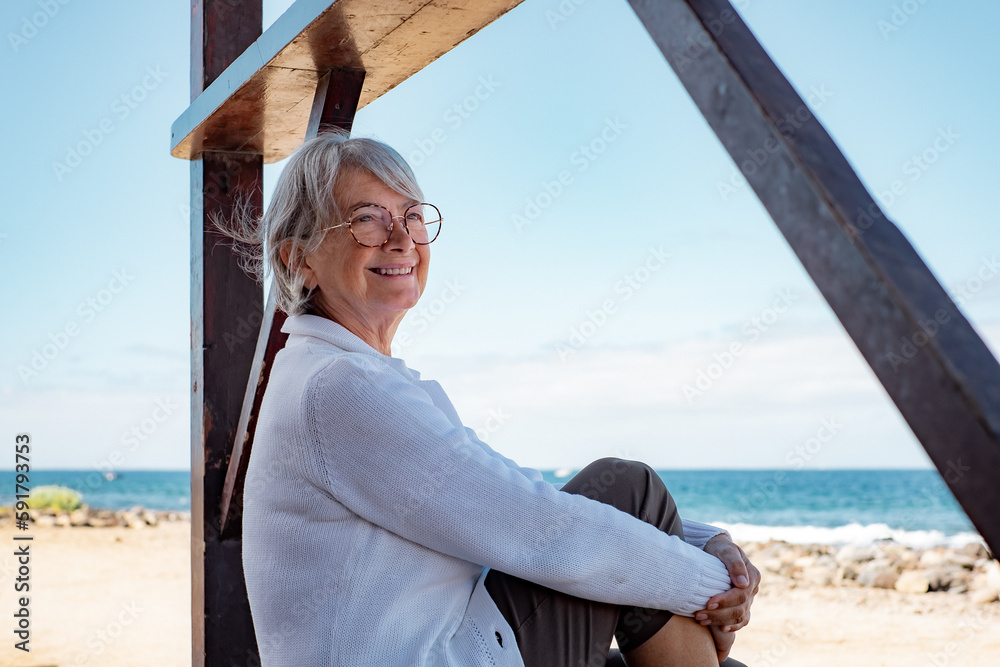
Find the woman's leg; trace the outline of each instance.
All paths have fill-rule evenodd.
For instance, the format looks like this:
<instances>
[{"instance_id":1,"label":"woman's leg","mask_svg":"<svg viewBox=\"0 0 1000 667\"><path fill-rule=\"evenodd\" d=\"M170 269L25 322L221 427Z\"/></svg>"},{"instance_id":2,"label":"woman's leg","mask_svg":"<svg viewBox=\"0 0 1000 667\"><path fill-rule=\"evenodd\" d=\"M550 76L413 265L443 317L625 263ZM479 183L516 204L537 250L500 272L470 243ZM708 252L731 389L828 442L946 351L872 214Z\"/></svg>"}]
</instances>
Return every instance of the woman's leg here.
<instances>
[{"instance_id":1,"label":"woman's leg","mask_svg":"<svg viewBox=\"0 0 1000 667\"><path fill-rule=\"evenodd\" d=\"M526 666L562 667L604 667L612 636L616 637L619 645L627 657L634 652L641 666L642 654L635 652L648 642L656 640L648 649L669 652L671 642L678 639L679 630L673 629L660 638L673 614L665 611L611 605L575 598L497 571L490 571L484 584L512 628ZM580 494L613 506L647 522L670 534L683 537L680 518L673 500L658 476L645 464L617 459L602 459L589 465L563 487L563 491ZM682 650L699 650L700 644L683 641ZM710 637L706 654L714 660L714 645Z\"/></svg>"},{"instance_id":2,"label":"woman's leg","mask_svg":"<svg viewBox=\"0 0 1000 667\"><path fill-rule=\"evenodd\" d=\"M692 619L685 617L675 616L651 638L633 650L624 653L628 667L715 667L719 666L714 641L708 629Z\"/></svg>"}]
</instances>

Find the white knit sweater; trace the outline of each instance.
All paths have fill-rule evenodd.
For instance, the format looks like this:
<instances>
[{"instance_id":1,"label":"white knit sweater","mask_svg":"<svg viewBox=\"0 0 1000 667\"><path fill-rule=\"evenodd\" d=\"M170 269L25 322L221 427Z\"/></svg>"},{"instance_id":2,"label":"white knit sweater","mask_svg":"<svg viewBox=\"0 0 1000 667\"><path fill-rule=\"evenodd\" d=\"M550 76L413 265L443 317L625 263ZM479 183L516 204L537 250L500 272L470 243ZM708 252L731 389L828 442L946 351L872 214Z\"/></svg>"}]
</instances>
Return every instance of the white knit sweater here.
<instances>
[{"instance_id":1,"label":"white knit sweater","mask_svg":"<svg viewBox=\"0 0 1000 667\"><path fill-rule=\"evenodd\" d=\"M432 667L523 666L511 630L481 583L487 568L494 568L575 596L606 602L667 609L687 616L704 607L709 597L731 588L729 577L720 561L700 550L710 537L723 531L685 520L686 543L613 508L582 496L558 491L535 470L520 467L493 451L463 424L438 382L423 380L399 359L383 355L339 324L315 315L290 316L283 328L291 337L276 357L260 412L246 480L243 525L243 562L254 625L264 667L323 667L327 666Z\"/></svg>"}]
</instances>

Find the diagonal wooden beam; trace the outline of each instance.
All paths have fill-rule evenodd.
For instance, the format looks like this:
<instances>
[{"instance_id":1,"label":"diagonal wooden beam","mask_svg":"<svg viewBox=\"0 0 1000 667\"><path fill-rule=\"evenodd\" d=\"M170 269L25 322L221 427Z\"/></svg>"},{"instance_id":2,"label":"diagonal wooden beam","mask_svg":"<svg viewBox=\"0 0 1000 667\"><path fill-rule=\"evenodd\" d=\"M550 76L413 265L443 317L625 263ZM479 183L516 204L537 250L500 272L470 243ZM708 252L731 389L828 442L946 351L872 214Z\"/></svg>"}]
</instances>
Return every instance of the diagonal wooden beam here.
<instances>
[{"instance_id":1,"label":"diagonal wooden beam","mask_svg":"<svg viewBox=\"0 0 1000 667\"><path fill-rule=\"evenodd\" d=\"M254 355L247 382L241 411L229 459L220 505L220 531L224 534L231 517L237 518L242 515L242 494L257 418L275 355L284 346L288 336L280 330L286 318L284 313L277 311L275 289L272 284L263 312ZM323 75L317 84L305 139L314 138L318 133L335 128L351 131L366 72L357 70L334 70Z\"/></svg>"},{"instance_id":2,"label":"diagonal wooden beam","mask_svg":"<svg viewBox=\"0 0 1000 667\"><path fill-rule=\"evenodd\" d=\"M992 551L1000 552L1000 365L905 237L876 204L828 133L789 83L727 0L628 0L637 15L734 161L743 168L744 175L788 242Z\"/></svg>"},{"instance_id":3,"label":"diagonal wooden beam","mask_svg":"<svg viewBox=\"0 0 1000 667\"><path fill-rule=\"evenodd\" d=\"M250 367L242 405L229 458L220 502L219 533L228 538L235 531L225 532L231 517L238 523L242 515L242 494L256 420L269 375L269 369L275 356L287 340L287 335L279 331L285 319L284 314L276 310L276 295L272 285L263 309L253 358Z\"/></svg>"}]
</instances>

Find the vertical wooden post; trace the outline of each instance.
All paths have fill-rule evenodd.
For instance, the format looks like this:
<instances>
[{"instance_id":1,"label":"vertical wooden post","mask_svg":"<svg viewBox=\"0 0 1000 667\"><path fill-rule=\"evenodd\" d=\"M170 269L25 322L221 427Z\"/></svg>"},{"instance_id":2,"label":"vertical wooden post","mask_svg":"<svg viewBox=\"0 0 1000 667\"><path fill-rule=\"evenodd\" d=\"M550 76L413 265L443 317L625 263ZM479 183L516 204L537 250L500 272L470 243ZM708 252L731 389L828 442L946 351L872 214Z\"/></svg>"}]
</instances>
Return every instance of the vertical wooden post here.
<instances>
[{"instance_id":1,"label":"vertical wooden post","mask_svg":"<svg viewBox=\"0 0 1000 667\"><path fill-rule=\"evenodd\" d=\"M219 531L219 508L228 452L237 423L256 342L256 329L245 322L249 314L263 309L261 288L241 268L229 245L212 229L212 217L230 215L242 200L258 211L261 205L262 157L235 153L208 152L191 163L191 177L192 457L192 667L253 664L259 660L242 570L240 531L228 533L224 541ZM200 94L227 66L260 36L262 28L262 0L192 0L192 42L191 46L192 100Z\"/></svg>"}]
</instances>

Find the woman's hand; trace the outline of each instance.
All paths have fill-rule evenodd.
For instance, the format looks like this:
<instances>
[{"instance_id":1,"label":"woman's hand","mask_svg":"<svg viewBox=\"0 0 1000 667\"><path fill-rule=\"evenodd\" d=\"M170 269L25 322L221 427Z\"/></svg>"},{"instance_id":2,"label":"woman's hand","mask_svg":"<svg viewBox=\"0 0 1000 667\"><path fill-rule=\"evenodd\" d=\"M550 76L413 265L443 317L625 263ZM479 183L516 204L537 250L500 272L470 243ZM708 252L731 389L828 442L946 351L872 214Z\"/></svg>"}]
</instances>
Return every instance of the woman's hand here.
<instances>
[{"instance_id":1,"label":"woman's hand","mask_svg":"<svg viewBox=\"0 0 1000 667\"><path fill-rule=\"evenodd\" d=\"M735 631L726 631L718 626L708 626L716 647L719 664L725 661L728 657L735 640Z\"/></svg>"},{"instance_id":2,"label":"woman's hand","mask_svg":"<svg viewBox=\"0 0 1000 667\"><path fill-rule=\"evenodd\" d=\"M729 571L734 588L709 599L705 609L695 613L695 619L703 625L718 626L724 632L734 632L748 624L750 617L750 608L759 587L760 572L749 560L743 550L725 534L718 534L706 544L704 551L719 558Z\"/></svg>"}]
</instances>

